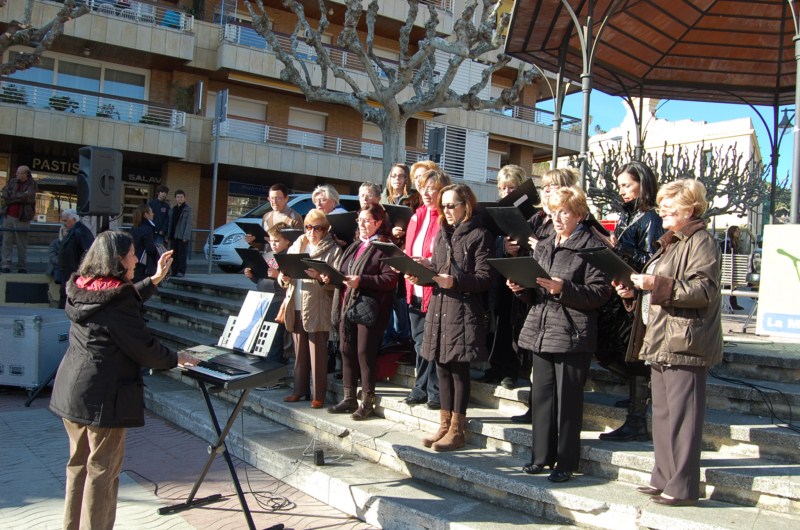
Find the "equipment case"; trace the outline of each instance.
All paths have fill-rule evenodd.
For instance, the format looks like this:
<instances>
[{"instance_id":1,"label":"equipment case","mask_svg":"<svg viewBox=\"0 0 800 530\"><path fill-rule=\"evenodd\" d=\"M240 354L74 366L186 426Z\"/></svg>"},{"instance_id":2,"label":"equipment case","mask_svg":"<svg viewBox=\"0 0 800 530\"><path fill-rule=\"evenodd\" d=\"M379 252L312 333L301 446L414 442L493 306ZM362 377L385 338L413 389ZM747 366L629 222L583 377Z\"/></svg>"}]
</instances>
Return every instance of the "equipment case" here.
<instances>
[{"instance_id":1,"label":"equipment case","mask_svg":"<svg viewBox=\"0 0 800 530\"><path fill-rule=\"evenodd\" d=\"M21 387L31 390L45 384L57 368L68 346L70 322L62 309L18 308L0 307L0 385Z\"/></svg>"}]
</instances>

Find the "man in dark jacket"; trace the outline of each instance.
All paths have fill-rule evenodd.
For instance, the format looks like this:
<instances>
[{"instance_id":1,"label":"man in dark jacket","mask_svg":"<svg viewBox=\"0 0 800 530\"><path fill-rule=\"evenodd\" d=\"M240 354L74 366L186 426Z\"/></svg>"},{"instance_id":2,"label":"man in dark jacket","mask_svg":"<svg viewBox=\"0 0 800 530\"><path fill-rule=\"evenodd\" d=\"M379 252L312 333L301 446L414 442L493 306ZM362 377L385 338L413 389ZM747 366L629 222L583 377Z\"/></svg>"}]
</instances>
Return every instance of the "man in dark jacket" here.
<instances>
[{"instance_id":1,"label":"man in dark jacket","mask_svg":"<svg viewBox=\"0 0 800 530\"><path fill-rule=\"evenodd\" d=\"M37 187L28 166L19 166L14 177L10 179L2 191L2 210L0 214L4 215L3 224L4 234L2 248L2 273L11 273L13 245L17 245L17 264L19 273L26 273L27 243L31 220L34 218Z\"/></svg>"},{"instance_id":2,"label":"man in dark jacket","mask_svg":"<svg viewBox=\"0 0 800 530\"><path fill-rule=\"evenodd\" d=\"M59 304L59 308L65 308L66 298L66 284L71 275L78 270L81 260L94 241L94 236L90 229L80 221L76 209L65 209L61 215L61 221L67 231L60 243L58 254L58 267L62 279L60 289L61 294Z\"/></svg>"},{"instance_id":3,"label":"man in dark jacket","mask_svg":"<svg viewBox=\"0 0 800 530\"><path fill-rule=\"evenodd\" d=\"M174 258L172 270L175 277L183 277L186 272L189 249L189 245L193 224L191 207L185 201L185 194L183 190L177 190L175 194L176 205L170 210L169 221L169 233L170 247L174 252Z\"/></svg>"},{"instance_id":4,"label":"man in dark jacket","mask_svg":"<svg viewBox=\"0 0 800 530\"><path fill-rule=\"evenodd\" d=\"M164 245L169 229L170 204L167 198L168 197L169 187L160 184L157 188L157 197L150 200L148 204L153 213L153 218L152 222L155 227L155 243Z\"/></svg>"}]
</instances>

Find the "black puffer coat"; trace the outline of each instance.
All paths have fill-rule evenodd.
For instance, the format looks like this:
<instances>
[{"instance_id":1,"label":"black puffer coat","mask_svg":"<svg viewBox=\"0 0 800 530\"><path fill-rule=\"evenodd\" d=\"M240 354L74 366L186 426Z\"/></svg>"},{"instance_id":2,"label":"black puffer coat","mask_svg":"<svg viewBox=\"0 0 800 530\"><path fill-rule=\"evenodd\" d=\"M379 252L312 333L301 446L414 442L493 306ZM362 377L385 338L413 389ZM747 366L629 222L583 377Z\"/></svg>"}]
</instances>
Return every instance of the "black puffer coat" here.
<instances>
[{"instance_id":1,"label":"black puffer coat","mask_svg":"<svg viewBox=\"0 0 800 530\"><path fill-rule=\"evenodd\" d=\"M98 427L121 428L144 426L143 381L140 368L168 369L177 365L177 356L152 336L141 315L141 303L157 290L149 278L135 285L128 282L117 285L113 281L89 289L76 286L77 275L73 275L66 287L68 296L66 313L71 322L68 349L58 369L49 409L59 416L73 422Z\"/></svg>"},{"instance_id":2,"label":"black puffer coat","mask_svg":"<svg viewBox=\"0 0 800 530\"><path fill-rule=\"evenodd\" d=\"M492 285L492 274L488 259L493 255L494 243L491 234L484 228L478 216L474 216L460 224L453 230L443 226L434 240L432 260L433 268L437 273L453 275L455 282L454 287L449 289L434 288L426 316L423 340L422 356L429 361L437 360L442 363L484 361L488 358L485 323L486 310L485 305L486 294ZM452 264L446 238L450 238L453 259L458 267Z\"/></svg>"},{"instance_id":3,"label":"black puffer coat","mask_svg":"<svg viewBox=\"0 0 800 530\"><path fill-rule=\"evenodd\" d=\"M597 311L614 294L609 279L598 269L590 265L578 255L577 250L603 245L582 223L562 245L554 247L555 236L539 243L535 250L534 257L551 276L565 280L562 292L557 296L550 295L542 288L522 290L520 296L532 304L519 338L520 346L535 352L560 353L594 352L597 345Z\"/></svg>"}]
</instances>

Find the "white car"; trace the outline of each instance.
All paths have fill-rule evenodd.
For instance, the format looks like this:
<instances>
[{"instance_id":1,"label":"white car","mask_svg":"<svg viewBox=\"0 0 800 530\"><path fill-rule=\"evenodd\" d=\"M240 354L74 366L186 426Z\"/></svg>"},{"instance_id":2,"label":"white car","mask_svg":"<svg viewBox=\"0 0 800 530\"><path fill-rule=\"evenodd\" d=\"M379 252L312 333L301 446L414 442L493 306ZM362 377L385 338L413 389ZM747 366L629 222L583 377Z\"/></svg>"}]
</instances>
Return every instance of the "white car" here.
<instances>
[{"instance_id":1,"label":"white car","mask_svg":"<svg viewBox=\"0 0 800 530\"><path fill-rule=\"evenodd\" d=\"M265 213L271 210L269 201L249 211L243 216L216 229L212 237L207 240L204 246L204 252L207 260L209 256L209 241L213 239L211 247L212 260L222 271L233 273L240 272L242 268L242 261L235 249L249 247L244 238L245 234L236 223L249 223L260 224ZM304 217L314 206L310 194L291 194L287 205ZM358 197L350 195L342 195L340 199L340 205L348 211L355 211L359 209Z\"/></svg>"}]
</instances>

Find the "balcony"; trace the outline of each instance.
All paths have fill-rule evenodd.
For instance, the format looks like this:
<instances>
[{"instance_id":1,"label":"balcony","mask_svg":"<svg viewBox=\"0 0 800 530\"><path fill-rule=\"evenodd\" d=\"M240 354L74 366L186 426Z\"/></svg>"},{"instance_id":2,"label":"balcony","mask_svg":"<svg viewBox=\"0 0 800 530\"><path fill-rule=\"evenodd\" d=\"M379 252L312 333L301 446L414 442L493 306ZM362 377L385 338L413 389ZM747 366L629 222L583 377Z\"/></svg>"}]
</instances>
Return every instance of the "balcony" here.
<instances>
[{"instance_id":1,"label":"balcony","mask_svg":"<svg viewBox=\"0 0 800 530\"><path fill-rule=\"evenodd\" d=\"M91 12L64 25L62 49L81 49L87 42L91 42L125 48L131 51L158 55L182 62L192 61L194 53L194 17L170 4L132 0L86 0ZM31 23L35 28L51 22L64 3L53 0L35 0ZM6 6L0 9L0 20L23 20L26 2L8 2Z\"/></svg>"},{"instance_id":2,"label":"balcony","mask_svg":"<svg viewBox=\"0 0 800 530\"><path fill-rule=\"evenodd\" d=\"M534 124L552 128L554 116L553 112L533 107L513 105L489 111L487 111L497 114L512 118L530 122ZM580 135L581 131L581 119L569 116L562 115L561 131L573 134Z\"/></svg>"},{"instance_id":3,"label":"balcony","mask_svg":"<svg viewBox=\"0 0 800 530\"><path fill-rule=\"evenodd\" d=\"M184 158L186 149L185 113L158 103L100 93L23 81L0 77L0 134L4 134L83 145L91 145Z\"/></svg>"},{"instance_id":4,"label":"balcony","mask_svg":"<svg viewBox=\"0 0 800 530\"><path fill-rule=\"evenodd\" d=\"M274 125L238 117L229 117L220 124L219 133L212 127L211 132L212 138L216 137L220 140L219 163L312 175L358 182L381 180L383 147L380 142L361 139L334 136L318 131ZM427 158L427 154L407 148L407 162L411 163ZM212 150L206 149L202 153L207 153ZM204 164L212 160L202 160Z\"/></svg>"}]
</instances>

